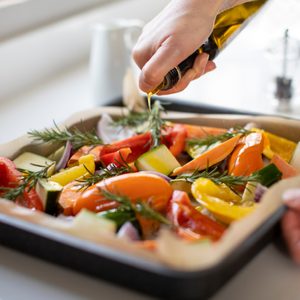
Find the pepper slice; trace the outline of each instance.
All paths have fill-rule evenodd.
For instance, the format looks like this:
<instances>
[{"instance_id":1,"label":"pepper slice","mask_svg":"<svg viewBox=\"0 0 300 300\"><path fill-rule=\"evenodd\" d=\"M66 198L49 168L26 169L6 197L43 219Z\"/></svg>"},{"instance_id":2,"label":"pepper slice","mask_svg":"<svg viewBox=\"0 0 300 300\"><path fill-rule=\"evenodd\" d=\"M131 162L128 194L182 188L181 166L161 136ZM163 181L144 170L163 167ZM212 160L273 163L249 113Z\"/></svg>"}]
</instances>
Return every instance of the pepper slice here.
<instances>
[{"instance_id":1,"label":"pepper slice","mask_svg":"<svg viewBox=\"0 0 300 300\"><path fill-rule=\"evenodd\" d=\"M175 190L170 201L169 202L167 210L167 216L170 221L176 226L178 226L177 233L182 236L182 228L190 230L199 236L199 239L203 239L204 237L208 237L215 241L220 239L226 228L222 225L204 215L195 209L190 200L186 192L180 191Z\"/></svg>"},{"instance_id":2,"label":"pepper slice","mask_svg":"<svg viewBox=\"0 0 300 300\"><path fill-rule=\"evenodd\" d=\"M152 137L150 132L145 132L147 133L137 135L111 144L103 146L100 156L101 160L103 159L103 156L112 153L114 153L124 148L130 148L131 152L128 156L126 160L127 164L133 162L141 155L149 150L151 146L152 142Z\"/></svg>"},{"instance_id":3,"label":"pepper slice","mask_svg":"<svg viewBox=\"0 0 300 300\"><path fill-rule=\"evenodd\" d=\"M184 125L182 124L174 124L173 126L169 126L165 129L163 130L163 134L162 141L169 149L172 154L176 157L178 156L184 151L186 138L187 136L187 131Z\"/></svg>"},{"instance_id":4,"label":"pepper slice","mask_svg":"<svg viewBox=\"0 0 300 300\"><path fill-rule=\"evenodd\" d=\"M264 146L264 142L262 133L253 132L242 138L238 145L234 150L229 160L228 165L229 174L237 176L248 176L254 172L259 170L264 167L263 159L262 158L262 154Z\"/></svg>"}]
</instances>

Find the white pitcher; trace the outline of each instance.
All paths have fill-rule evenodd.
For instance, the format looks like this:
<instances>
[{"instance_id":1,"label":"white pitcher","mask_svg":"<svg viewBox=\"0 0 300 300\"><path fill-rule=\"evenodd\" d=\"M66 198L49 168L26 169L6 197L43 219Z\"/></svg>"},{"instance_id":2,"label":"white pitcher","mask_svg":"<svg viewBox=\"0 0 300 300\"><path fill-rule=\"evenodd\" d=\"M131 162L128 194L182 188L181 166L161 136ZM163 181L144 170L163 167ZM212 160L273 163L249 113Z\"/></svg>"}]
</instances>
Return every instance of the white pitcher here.
<instances>
[{"instance_id":1,"label":"white pitcher","mask_svg":"<svg viewBox=\"0 0 300 300\"><path fill-rule=\"evenodd\" d=\"M94 28L93 33L90 62L90 70L91 92L95 105L115 104L122 97L122 84L126 69L131 65L131 50L138 37L141 32L143 25L142 21L138 20L123 20L118 19L110 22L97 24Z\"/></svg>"}]
</instances>

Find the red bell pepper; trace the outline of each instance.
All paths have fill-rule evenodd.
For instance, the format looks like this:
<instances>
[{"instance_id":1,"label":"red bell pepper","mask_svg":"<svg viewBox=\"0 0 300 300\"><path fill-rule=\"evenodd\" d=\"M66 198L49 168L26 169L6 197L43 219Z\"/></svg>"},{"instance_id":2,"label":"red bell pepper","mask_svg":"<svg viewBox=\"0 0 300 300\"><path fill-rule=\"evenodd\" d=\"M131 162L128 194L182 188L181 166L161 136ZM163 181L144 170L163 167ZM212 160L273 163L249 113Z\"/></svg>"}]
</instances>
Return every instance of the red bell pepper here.
<instances>
[{"instance_id":1,"label":"red bell pepper","mask_svg":"<svg viewBox=\"0 0 300 300\"><path fill-rule=\"evenodd\" d=\"M162 142L168 147L172 154L176 157L182 153L184 151L186 138L187 136L187 131L184 125L182 124L174 124L173 126L169 126L164 129L163 133Z\"/></svg>"},{"instance_id":2,"label":"red bell pepper","mask_svg":"<svg viewBox=\"0 0 300 300\"><path fill-rule=\"evenodd\" d=\"M125 162L126 164L127 162L128 157L131 153L132 152L130 148L123 148L119 150L118 151L106 154L101 156L101 159L102 163L105 167L112 163L118 167L124 166Z\"/></svg>"},{"instance_id":3,"label":"red bell pepper","mask_svg":"<svg viewBox=\"0 0 300 300\"><path fill-rule=\"evenodd\" d=\"M103 156L108 155L106 154L114 153L124 148L130 148L131 152L127 157L125 162L129 163L134 162L138 157L149 150L151 146L152 142L152 137L150 132L145 132L147 133L137 135L108 145L104 145L100 153L101 161L103 161Z\"/></svg>"},{"instance_id":4,"label":"red bell pepper","mask_svg":"<svg viewBox=\"0 0 300 300\"><path fill-rule=\"evenodd\" d=\"M189 230L201 239L208 237L215 241L221 237L224 232L226 228L222 225L202 214L192 205L190 200L186 192L175 190L170 201L169 202L167 210L167 216L170 221L177 227L177 233L182 236L182 229Z\"/></svg>"}]
</instances>

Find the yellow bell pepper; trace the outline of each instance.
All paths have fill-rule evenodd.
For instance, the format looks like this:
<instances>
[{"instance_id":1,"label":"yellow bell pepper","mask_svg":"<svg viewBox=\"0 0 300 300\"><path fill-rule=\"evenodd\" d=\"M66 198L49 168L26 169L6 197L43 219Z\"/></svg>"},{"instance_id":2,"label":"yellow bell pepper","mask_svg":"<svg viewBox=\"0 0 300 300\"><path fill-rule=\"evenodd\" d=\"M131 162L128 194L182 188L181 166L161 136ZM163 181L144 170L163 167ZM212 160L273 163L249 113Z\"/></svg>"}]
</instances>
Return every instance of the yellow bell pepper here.
<instances>
[{"instance_id":1,"label":"yellow bell pepper","mask_svg":"<svg viewBox=\"0 0 300 300\"><path fill-rule=\"evenodd\" d=\"M198 194L205 194L214 197L216 197L228 202L240 203L241 199L241 197L237 194L232 191L227 185L223 184L218 185L213 182L212 180L205 178L199 178L193 183L192 188L192 193L196 192Z\"/></svg>"},{"instance_id":2,"label":"yellow bell pepper","mask_svg":"<svg viewBox=\"0 0 300 300\"><path fill-rule=\"evenodd\" d=\"M255 209L256 205L248 207L236 205L241 202L241 197L235 193L231 190L225 184L217 185L209 179L203 178L198 178L192 185L192 193L194 197L201 205L197 208L200 212L204 207L214 214L217 219L227 224L229 224L233 221L240 219L244 217L250 213Z\"/></svg>"},{"instance_id":3,"label":"yellow bell pepper","mask_svg":"<svg viewBox=\"0 0 300 300\"><path fill-rule=\"evenodd\" d=\"M294 142L284 138L265 131L260 129L259 129L254 128L253 131L260 132L263 134L264 138L264 148L263 153L267 158L272 159L274 155L275 154L280 155L279 156L285 160L285 161L290 162L291 159L296 148L297 144Z\"/></svg>"},{"instance_id":4,"label":"yellow bell pepper","mask_svg":"<svg viewBox=\"0 0 300 300\"><path fill-rule=\"evenodd\" d=\"M214 197L203 194L200 198L196 197L196 200L200 202L202 206L208 209L217 219L226 224L230 224L232 222L240 219L246 216L251 213L255 210L257 205L252 206L248 207L244 206L233 205L216 197Z\"/></svg>"},{"instance_id":5,"label":"yellow bell pepper","mask_svg":"<svg viewBox=\"0 0 300 300\"><path fill-rule=\"evenodd\" d=\"M79 164L80 165L69 168L63 170L56 174L52 175L49 179L50 180L58 183L64 186L71 182L72 181L80 178L84 176L90 176L90 174L94 174L95 170L95 167L94 156L90 154L86 155L79 158Z\"/></svg>"}]
</instances>

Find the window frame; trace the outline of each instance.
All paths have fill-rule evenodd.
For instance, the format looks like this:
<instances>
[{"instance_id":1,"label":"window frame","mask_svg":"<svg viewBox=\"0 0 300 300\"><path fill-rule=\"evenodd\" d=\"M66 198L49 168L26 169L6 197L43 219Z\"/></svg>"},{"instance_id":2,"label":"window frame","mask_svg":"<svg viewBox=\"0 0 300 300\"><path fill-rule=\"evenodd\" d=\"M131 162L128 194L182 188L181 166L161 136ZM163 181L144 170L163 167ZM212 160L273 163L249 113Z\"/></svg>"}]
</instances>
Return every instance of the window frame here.
<instances>
[{"instance_id":1,"label":"window frame","mask_svg":"<svg viewBox=\"0 0 300 300\"><path fill-rule=\"evenodd\" d=\"M0 41L6 40L43 26L45 26L63 19L106 4L119 1L125 1L123 0L0 0Z\"/></svg>"}]
</instances>

